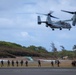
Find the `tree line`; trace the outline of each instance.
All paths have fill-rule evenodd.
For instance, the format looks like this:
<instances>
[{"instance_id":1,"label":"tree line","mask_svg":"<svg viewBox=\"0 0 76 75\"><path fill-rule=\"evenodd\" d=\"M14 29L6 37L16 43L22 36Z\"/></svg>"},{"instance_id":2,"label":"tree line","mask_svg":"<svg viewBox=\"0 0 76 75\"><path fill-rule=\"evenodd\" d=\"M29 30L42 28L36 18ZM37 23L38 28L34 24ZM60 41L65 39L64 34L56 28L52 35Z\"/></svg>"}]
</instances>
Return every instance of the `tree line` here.
<instances>
[{"instance_id":1,"label":"tree line","mask_svg":"<svg viewBox=\"0 0 76 75\"><path fill-rule=\"evenodd\" d=\"M0 57L5 58L3 57L7 57L8 59L8 57L15 58L17 56L27 56L40 57L44 57L57 58L61 58L65 56L68 56L70 58L76 58L76 52L75 48L76 46L74 47L74 51L72 50L65 50L63 47L63 50L59 51L57 49L53 43L52 46L53 48L51 52L48 52L48 50L45 50L47 49L41 46L37 46L39 47L33 45L29 46L28 47L24 46L14 43L4 41L0 41Z\"/></svg>"}]
</instances>

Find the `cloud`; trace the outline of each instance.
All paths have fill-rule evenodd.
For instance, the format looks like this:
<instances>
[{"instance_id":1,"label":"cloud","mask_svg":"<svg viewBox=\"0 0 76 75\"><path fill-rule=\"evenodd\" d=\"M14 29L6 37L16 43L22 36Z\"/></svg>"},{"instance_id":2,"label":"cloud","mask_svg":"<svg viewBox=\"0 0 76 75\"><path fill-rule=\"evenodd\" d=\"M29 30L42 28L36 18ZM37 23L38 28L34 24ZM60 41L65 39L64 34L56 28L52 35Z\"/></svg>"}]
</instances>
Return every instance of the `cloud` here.
<instances>
[{"instance_id":1,"label":"cloud","mask_svg":"<svg viewBox=\"0 0 76 75\"><path fill-rule=\"evenodd\" d=\"M47 29L45 26L45 24L38 25L37 22L37 16L39 15L35 13L44 13L44 14L49 12L51 10L55 12L52 15L56 16L60 18L59 20L62 20L68 19L72 17L72 15L62 12L61 13L62 8L64 10L75 11L76 9L76 5L75 0L47 0L48 1L44 0L21 0L15 1L17 0L10 0L12 1L8 0L7 1L5 0L0 0L0 37L1 35L0 40L5 40L15 42L25 46L34 45L38 46L40 45L48 49L49 49L51 41L55 43L58 48L59 48L59 45L62 45L68 49L71 49L71 45L72 47L74 43L75 44L76 37L75 35L76 29L74 26L70 31L66 29L61 31L57 29L54 30L56 31L52 31L51 28L48 27ZM42 15L39 16L41 16L41 20L46 20L46 16ZM55 21L59 21L55 19L54 19L51 20ZM68 44L69 42L69 46Z\"/></svg>"},{"instance_id":2,"label":"cloud","mask_svg":"<svg viewBox=\"0 0 76 75\"><path fill-rule=\"evenodd\" d=\"M13 21L13 20L6 18L0 18L0 29L9 29L9 30L13 28L13 25L15 25Z\"/></svg>"}]
</instances>

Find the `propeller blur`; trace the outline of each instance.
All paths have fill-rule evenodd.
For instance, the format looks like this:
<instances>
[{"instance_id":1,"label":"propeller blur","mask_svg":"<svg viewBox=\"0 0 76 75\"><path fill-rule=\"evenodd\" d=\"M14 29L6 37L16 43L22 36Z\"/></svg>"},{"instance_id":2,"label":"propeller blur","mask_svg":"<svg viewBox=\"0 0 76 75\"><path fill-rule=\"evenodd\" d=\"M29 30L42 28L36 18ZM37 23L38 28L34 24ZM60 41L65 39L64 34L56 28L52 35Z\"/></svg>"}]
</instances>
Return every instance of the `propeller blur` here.
<instances>
[{"instance_id":1,"label":"propeller blur","mask_svg":"<svg viewBox=\"0 0 76 75\"><path fill-rule=\"evenodd\" d=\"M73 14L73 17L69 20L65 20L68 21L72 21L72 25L75 26L76 24L76 11L74 12L67 11L63 10L60 10L67 13Z\"/></svg>"}]
</instances>

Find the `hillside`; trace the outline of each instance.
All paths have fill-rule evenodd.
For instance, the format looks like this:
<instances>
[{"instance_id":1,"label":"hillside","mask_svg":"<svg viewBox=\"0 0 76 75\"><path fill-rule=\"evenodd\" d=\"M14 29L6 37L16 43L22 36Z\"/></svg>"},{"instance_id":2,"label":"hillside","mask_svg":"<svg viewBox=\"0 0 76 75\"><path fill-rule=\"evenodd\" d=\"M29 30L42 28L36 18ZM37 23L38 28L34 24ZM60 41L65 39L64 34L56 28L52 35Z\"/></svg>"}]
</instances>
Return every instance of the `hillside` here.
<instances>
[{"instance_id":1,"label":"hillside","mask_svg":"<svg viewBox=\"0 0 76 75\"><path fill-rule=\"evenodd\" d=\"M34 49L37 47L33 46L28 47L22 46L18 44L9 42L1 41L0 42L0 57L4 57L2 58L7 57L13 57L11 58L15 57L14 58L17 56L33 56L40 57L45 56L49 56L47 51L45 50L41 50L44 48L40 47L42 48L38 47L36 48L41 48L37 50ZM40 53L40 51L41 51L41 52Z\"/></svg>"},{"instance_id":2,"label":"hillside","mask_svg":"<svg viewBox=\"0 0 76 75\"><path fill-rule=\"evenodd\" d=\"M44 47L38 46L40 47L33 46L33 45L28 47L22 46L18 44L9 42L1 41L0 42L0 58L8 58L9 57L14 58L18 56L27 56L40 57L44 57L57 58L61 58L65 56L68 56L68 58L76 58L76 51L72 51L66 50L54 52L48 52Z\"/></svg>"}]
</instances>

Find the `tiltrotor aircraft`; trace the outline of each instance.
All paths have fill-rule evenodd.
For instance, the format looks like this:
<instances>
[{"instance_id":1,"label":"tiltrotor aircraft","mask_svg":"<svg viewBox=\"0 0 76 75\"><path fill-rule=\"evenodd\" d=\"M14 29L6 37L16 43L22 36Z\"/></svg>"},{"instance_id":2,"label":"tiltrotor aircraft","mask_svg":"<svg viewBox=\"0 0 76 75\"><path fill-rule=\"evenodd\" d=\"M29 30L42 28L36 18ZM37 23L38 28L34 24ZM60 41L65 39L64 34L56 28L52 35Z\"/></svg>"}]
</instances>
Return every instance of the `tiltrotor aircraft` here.
<instances>
[{"instance_id":1,"label":"tiltrotor aircraft","mask_svg":"<svg viewBox=\"0 0 76 75\"><path fill-rule=\"evenodd\" d=\"M65 20L68 21L72 21L72 25L75 26L76 24L76 11L74 12L67 11L63 10L60 10L67 13L73 14L73 17L69 20Z\"/></svg>"},{"instance_id":2,"label":"tiltrotor aircraft","mask_svg":"<svg viewBox=\"0 0 76 75\"><path fill-rule=\"evenodd\" d=\"M47 16L46 21L41 21L41 19L39 15L37 19L38 19L38 24L45 23L47 28L48 26L53 29L52 30L56 29L55 28L62 30L63 29L69 29L70 30L71 29L71 25L68 23L64 21L57 21L55 22L51 20L51 16L53 18L59 19L58 18L51 15L53 12L49 12L48 14L43 14L41 15L46 15ZM41 13L36 13L39 14Z\"/></svg>"}]
</instances>

